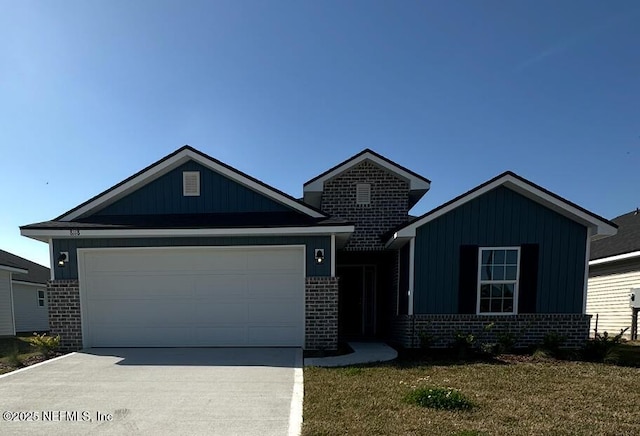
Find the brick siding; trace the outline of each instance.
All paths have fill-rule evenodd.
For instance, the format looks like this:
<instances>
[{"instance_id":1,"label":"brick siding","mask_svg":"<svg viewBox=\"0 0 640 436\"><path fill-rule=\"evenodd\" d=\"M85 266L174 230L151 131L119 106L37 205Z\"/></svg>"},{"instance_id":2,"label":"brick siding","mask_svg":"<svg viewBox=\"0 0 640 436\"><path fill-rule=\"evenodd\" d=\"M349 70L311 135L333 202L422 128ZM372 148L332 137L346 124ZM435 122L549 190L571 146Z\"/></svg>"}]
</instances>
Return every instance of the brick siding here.
<instances>
[{"instance_id":1,"label":"brick siding","mask_svg":"<svg viewBox=\"0 0 640 436\"><path fill-rule=\"evenodd\" d=\"M307 277L306 282L305 303L306 311L305 324L305 349L312 350L336 350L338 343L338 277Z\"/></svg>"},{"instance_id":2,"label":"brick siding","mask_svg":"<svg viewBox=\"0 0 640 436\"><path fill-rule=\"evenodd\" d=\"M77 280L56 280L48 282L47 287L49 316L50 332L52 336L60 335L61 339L60 348L63 351L75 351L82 348L81 310L80 305L79 288L79 284Z\"/></svg>"},{"instance_id":3,"label":"brick siding","mask_svg":"<svg viewBox=\"0 0 640 436\"><path fill-rule=\"evenodd\" d=\"M445 347L450 346L456 332L471 333L489 342L495 342L497 334L510 332L518 336L516 347L525 347L539 345L547 333L555 332L565 337L564 347L571 348L580 348L588 338L590 320L591 316L582 314L525 314L495 317L472 315L452 315L434 314L432 315L403 315L395 317L392 324L392 340L406 348L416 348L420 346L420 334L424 332L432 336L435 340L434 347ZM489 332L483 332L483 327L492 322L496 323Z\"/></svg>"},{"instance_id":4,"label":"brick siding","mask_svg":"<svg viewBox=\"0 0 640 436\"><path fill-rule=\"evenodd\" d=\"M325 182L322 197L321 209L333 217L347 220L355 223L355 230L344 250L348 251L377 250L385 249L380 236L395 227L406 222L408 218L409 188L408 182L399 178L375 165L369 161L365 160L347 171ZM356 205L356 187L358 183L371 183L371 204L366 206Z\"/></svg>"}]
</instances>

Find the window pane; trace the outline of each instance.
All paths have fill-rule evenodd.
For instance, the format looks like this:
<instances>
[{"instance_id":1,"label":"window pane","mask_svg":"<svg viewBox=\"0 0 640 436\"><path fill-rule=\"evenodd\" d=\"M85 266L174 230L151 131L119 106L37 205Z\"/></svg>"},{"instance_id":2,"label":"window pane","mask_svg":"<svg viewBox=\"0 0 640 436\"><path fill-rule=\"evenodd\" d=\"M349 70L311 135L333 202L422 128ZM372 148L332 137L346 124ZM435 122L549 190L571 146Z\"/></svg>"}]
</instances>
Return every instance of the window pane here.
<instances>
[{"instance_id":1,"label":"window pane","mask_svg":"<svg viewBox=\"0 0 640 436\"><path fill-rule=\"evenodd\" d=\"M490 300L488 299L481 299L480 302L480 312L489 312L490 306Z\"/></svg>"},{"instance_id":2,"label":"window pane","mask_svg":"<svg viewBox=\"0 0 640 436\"><path fill-rule=\"evenodd\" d=\"M495 250L494 253L494 264L504 264L505 262L505 251L503 250Z\"/></svg>"},{"instance_id":3,"label":"window pane","mask_svg":"<svg viewBox=\"0 0 640 436\"><path fill-rule=\"evenodd\" d=\"M505 269L505 279L508 280L516 280L517 271L517 267L515 266L507 266Z\"/></svg>"},{"instance_id":4,"label":"window pane","mask_svg":"<svg viewBox=\"0 0 640 436\"><path fill-rule=\"evenodd\" d=\"M501 298L502 296L502 285L492 285L492 298Z\"/></svg>"},{"instance_id":5,"label":"window pane","mask_svg":"<svg viewBox=\"0 0 640 436\"><path fill-rule=\"evenodd\" d=\"M503 266L494 266L493 269L493 280L504 280L505 272L505 267Z\"/></svg>"},{"instance_id":6,"label":"window pane","mask_svg":"<svg viewBox=\"0 0 640 436\"><path fill-rule=\"evenodd\" d=\"M491 270L491 266L482 266L481 269L481 280L490 280L492 279Z\"/></svg>"},{"instance_id":7,"label":"window pane","mask_svg":"<svg viewBox=\"0 0 640 436\"><path fill-rule=\"evenodd\" d=\"M39 290L38 293L38 298L44 298L44 291Z\"/></svg>"},{"instance_id":8,"label":"window pane","mask_svg":"<svg viewBox=\"0 0 640 436\"><path fill-rule=\"evenodd\" d=\"M514 285L512 284L505 284L504 287L504 297L507 298L513 298L514 292Z\"/></svg>"},{"instance_id":9,"label":"window pane","mask_svg":"<svg viewBox=\"0 0 640 436\"><path fill-rule=\"evenodd\" d=\"M38 306L40 307L44 307L44 300L40 299L38 302Z\"/></svg>"},{"instance_id":10,"label":"window pane","mask_svg":"<svg viewBox=\"0 0 640 436\"><path fill-rule=\"evenodd\" d=\"M493 251L491 250L483 250L482 253L482 264L488 264L492 263L491 258L492 260L492 255Z\"/></svg>"},{"instance_id":11,"label":"window pane","mask_svg":"<svg viewBox=\"0 0 640 436\"><path fill-rule=\"evenodd\" d=\"M507 250L506 255L506 263L510 265L517 265L517 251L515 250Z\"/></svg>"},{"instance_id":12,"label":"window pane","mask_svg":"<svg viewBox=\"0 0 640 436\"><path fill-rule=\"evenodd\" d=\"M502 299L494 299L492 300L491 301L491 312L502 312Z\"/></svg>"},{"instance_id":13,"label":"window pane","mask_svg":"<svg viewBox=\"0 0 640 436\"><path fill-rule=\"evenodd\" d=\"M490 295L490 285L484 284L482 285L481 286L481 298L488 298Z\"/></svg>"},{"instance_id":14,"label":"window pane","mask_svg":"<svg viewBox=\"0 0 640 436\"><path fill-rule=\"evenodd\" d=\"M513 299L505 299L503 303L503 312L513 312Z\"/></svg>"}]
</instances>

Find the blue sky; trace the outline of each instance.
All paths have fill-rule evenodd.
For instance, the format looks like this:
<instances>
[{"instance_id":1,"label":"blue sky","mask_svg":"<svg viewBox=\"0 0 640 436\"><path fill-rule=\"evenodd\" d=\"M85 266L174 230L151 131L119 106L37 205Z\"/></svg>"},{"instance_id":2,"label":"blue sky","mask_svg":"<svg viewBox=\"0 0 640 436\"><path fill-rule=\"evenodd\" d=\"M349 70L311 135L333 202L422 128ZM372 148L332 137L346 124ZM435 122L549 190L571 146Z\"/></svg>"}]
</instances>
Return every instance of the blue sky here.
<instances>
[{"instance_id":1,"label":"blue sky","mask_svg":"<svg viewBox=\"0 0 640 436\"><path fill-rule=\"evenodd\" d=\"M640 51L640 4L634 1L342 1L157 1L0 1L0 149L2 153L0 233L0 248L48 265L47 244L21 237L17 226L52 219L187 143L294 196L301 196L303 182L367 147L431 179L433 188L411 212L422 213L506 170L511 170L609 219L640 206Z\"/></svg>"}]
</instances>

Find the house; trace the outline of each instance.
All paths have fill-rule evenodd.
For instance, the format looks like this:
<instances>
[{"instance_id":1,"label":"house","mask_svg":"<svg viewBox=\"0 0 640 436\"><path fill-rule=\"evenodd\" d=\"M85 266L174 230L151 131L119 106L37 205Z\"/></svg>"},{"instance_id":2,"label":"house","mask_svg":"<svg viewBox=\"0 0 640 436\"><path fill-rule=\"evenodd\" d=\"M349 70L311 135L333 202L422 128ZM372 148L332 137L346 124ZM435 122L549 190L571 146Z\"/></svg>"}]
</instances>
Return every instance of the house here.
<instances>
[{"instance_id":1,"label":"house","mask_svg":"<svg viewBox=\"0 0 640 436\"><path fill-rule=\"evenodd\" d=\"M640 288L640 213L636 210L620 216L611 220L619 226L618 233L614 236L593 243L590 257L587 306L587 313L592 315L591 324L591 335L595 333L597 318L597 329L601 334L605 331L614 335L619 333L623 329L630 327L625 333L626 338L630 337L631 332L632 310L629 303L630 289Z\"/></svg>"},{"instance_id":2,"label":"house","mask_svg":"<svg viewBox=\"0 0 640 436\"><path fill-rule=\"evenodd\" d=\"M616 225L512 173L507 172L414 220L408 212L430 189L430 180L368 149L348 159L305 183L300 201L189 146L185 146L53 220L20 227L22 235L49 243L54 275L48 286L52 333L61 335L64 348L127 346L299 346L308 349L336 349L339 340L385 338L412 348L425 328L433 330L443 340L456 329L475 328L496 319L503 329L528 328L524 342L539 341L549 330L567 334L570 344L579 344L588 334L589 318L585 313L586 270L590 239L615 234Z\"/></svg>"},{"instance_id":3,"label":"house","mask_svg":"<svg viewBox=\"0 0 640 436\"><path fill-rule=\"evenodd\" d=\"M50 269L0 249L0 336L12 336L17 333L49 331L49 318L47 296L47 282L50 277Z\"/></svg>"}]
</instances>

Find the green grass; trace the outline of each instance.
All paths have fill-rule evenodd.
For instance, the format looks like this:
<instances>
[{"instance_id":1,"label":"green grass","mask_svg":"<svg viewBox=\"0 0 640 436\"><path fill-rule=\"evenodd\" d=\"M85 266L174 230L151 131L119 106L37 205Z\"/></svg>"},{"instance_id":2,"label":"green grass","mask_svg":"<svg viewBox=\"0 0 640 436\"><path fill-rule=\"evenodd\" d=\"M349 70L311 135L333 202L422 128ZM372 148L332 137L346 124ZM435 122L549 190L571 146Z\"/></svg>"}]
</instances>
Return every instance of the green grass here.
<instances>
[{"instance_id":1,"label":"green grass","mask_svg":"<svg viewBox=\"0 0 640 436\"><path fill-rule=\"evenodd\" d=\"M540 361L528 360L509 363L478 362L466 364L439 362L405 361L356 369L304 368L304 435L364 434L404 435L408 434L439 435L640 435L640 410L632 405L640 403L640 391L637 387L638 369L597 363L549 360ZM432 387L450 388L461 392L473 405L472 410L439 410L408 404L405 399L414 389ZM635 356L640 347L627 352Z\"/></svg>"}]
</instances>

